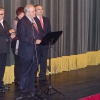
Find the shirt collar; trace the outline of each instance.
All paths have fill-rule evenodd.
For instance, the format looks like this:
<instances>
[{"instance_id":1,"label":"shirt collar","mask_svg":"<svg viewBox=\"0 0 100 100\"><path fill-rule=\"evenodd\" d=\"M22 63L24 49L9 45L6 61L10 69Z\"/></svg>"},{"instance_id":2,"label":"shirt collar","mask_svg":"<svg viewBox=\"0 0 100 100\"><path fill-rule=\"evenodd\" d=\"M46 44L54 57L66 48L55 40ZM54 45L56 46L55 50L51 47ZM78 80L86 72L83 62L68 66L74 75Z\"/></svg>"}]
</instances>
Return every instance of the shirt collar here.
<instances>
[{"instance_id":1,"label":"shirt collar","mask_svg":"<svg viewBox=\"0 0 100 100\"><path fill-rule=\"evenodd\" d=\"M38 19L41 19L39 18L41 17L37 16ZM41 15L42 19L43 21L43 17Z\"/></svg>"},{"instance_id":2,"label":"shirt collar","mask_svg":"<svg viewBox=\"0 0 100 100\"><path fill-rule=\"evenodd\" d=\"M27 16L26 17L32 22L30 23L35 23L36 25L36 23L33 17L33 19L32 19Z\"/></svg>"},{"instance_id":3,"label":"shirt collar","mask_svg":"<svg viewBox=\"0 0 100 100\"><path fill-rule=\"evenodd\" d=\"M26 16L27 17L32 23L32 19L30 17Z\"/></svg>"},{"instance_id":4,"label":"shirt collar","mask_svg":"<svg viewBox=\"0 0 100 100\"><path fill-rule=\"evenodd\" d=\"M3 19L2 19L0 23L3 23Z\"/></svg>"}]
</instances>

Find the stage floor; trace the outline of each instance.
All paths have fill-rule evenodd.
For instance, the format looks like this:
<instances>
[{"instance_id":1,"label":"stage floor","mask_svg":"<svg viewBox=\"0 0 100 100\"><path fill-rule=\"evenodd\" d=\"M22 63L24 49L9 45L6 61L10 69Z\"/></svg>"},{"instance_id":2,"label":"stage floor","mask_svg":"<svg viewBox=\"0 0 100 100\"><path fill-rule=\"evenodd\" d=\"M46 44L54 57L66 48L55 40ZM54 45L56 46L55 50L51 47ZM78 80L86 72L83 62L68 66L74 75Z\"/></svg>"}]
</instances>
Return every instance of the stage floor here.
<instances>
[{"instance_id":1,"label":"stage floor","mask_svg":"<svg viewBox=\"0 0 100 100\"><path fill-rule=\"evenodd\" d=\"M66 72L61 73L53 75L52 76L51 83L52 81L52 86L59 91L67 96L67 98L65 99L62 95L58 93L54 95L50 96L43 94L42 97L45 98L46 98L46 100L78 100L80 98L84 97L98 93L100 93L100 65L96 66L89 66L85 68L77 70ZM10 86L10 90L5 92L6 93L0 93L0 100L16 100L16 96L17 98L20 94L19 88L15 86L14 82L13 84L7 86ZM48 86L47 84L39 84L38 82L38 87L41 91L45 90ZM25 98L21 100L41 100L37 98L38 99L32 98ZM47 78L48 80L48 75Z\"/></svg>"}]
</instances>

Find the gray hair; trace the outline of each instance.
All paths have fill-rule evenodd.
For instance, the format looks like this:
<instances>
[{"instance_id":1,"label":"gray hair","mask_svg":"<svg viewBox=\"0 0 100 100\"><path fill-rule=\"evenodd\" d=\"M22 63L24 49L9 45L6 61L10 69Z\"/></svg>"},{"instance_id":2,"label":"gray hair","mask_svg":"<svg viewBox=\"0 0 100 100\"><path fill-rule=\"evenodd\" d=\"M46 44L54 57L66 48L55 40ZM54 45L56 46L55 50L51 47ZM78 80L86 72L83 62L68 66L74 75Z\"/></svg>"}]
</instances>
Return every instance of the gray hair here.
<instances>
[{"instance_id":1,"label":"gray hair","mask_svg":"<svg viewBox=\"0 0 100 100\"><path fill-rule=\"evenodd\" d=\"M31 10L28 10L32 7L35 7L31 4L27 4L24 9L24 11L25 13Z\"/></svg>"}]
</instances>

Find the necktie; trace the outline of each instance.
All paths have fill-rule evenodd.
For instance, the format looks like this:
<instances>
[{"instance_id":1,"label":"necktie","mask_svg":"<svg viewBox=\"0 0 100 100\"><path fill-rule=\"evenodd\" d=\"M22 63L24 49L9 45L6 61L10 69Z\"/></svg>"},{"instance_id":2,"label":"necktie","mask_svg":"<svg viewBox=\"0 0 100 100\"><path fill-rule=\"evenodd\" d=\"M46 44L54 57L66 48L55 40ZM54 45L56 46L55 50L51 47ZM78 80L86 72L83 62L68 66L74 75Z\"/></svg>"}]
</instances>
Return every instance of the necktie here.
<instances>
[{"instance_id":1,"label":"necktie","mask_svg":"<svg viewBox=\"0 0 100 100\"><path fill-rule=\"evenodd\" d=\"M34 24L33 22L33 25L39 34L39 32L38 27L35 22Z\"/></svg>"},{"instance_id":2,"label":"necktie","mask_svg":"<svg viewBox=\"0 0 100 100\"><path fill-rule=\"evenodd\" d=\"M40 20L40 21L42 29L44 29L44 25L43 20L41 15Z\"/></svg>"},{"instance_id":3,"label":"necktie","mask_svg":"<svg viewBox=\"0 0 100 100\"><path fill-rule=\"evenodd\" d=\"M38 27L34 20L32 20L33 23L32 24L38 33L39 33Z\"/></svg>"}]
</instances>

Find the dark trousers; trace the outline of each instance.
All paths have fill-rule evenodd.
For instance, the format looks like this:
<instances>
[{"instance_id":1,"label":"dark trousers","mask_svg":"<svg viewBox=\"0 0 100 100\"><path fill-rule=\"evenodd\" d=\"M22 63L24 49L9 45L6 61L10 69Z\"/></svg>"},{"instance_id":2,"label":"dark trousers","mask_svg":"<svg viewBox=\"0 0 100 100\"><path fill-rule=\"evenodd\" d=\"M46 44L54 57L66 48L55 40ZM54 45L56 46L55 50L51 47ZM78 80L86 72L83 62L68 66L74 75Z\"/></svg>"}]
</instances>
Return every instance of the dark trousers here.
<instances>
[{"instance_id":1,"label":"dark trousers","mask_svg":"<svg viewBox=\"0 0 100 100\"><path fill-rule=\"evenodd\" d=\"M6 63L7 57L7 53L0 53L0 86L4 85L3 84L3 80L2 82L4 74L5 70Z\"/></svg>"},{"instance_id":2,"label":"dark trousers","mask_svg":"<svg viewBox=\"0 0 100 100\"><path fill-rule=\"evenodd\" d=\"M20 73L22 65L21 60L21 58L17 55L15 55L15 48L12 48L12 50L14 57L15 62L14 73L15 78L14 81L16 82L20 82Z\"/></svg>"},{"instance_id":3,"label":"dark trousers","mask_svg":"<svg viewBox=\"0 0 100 100\"><path fill-rule=\"evenodd\" d=\"M22 64L22 66L20 78L20 89L22 93L24 93L28 91L30 92L34 92L35 90L35 83L38 66L37 65L37 59L35 55L34 58L30 59L25 58L21 58Z\"/></svg>"},{"instance_id":4,"label":"dark trousers","mask_svg":"<svg viewBox=\"0 0 100 100\"><path fill-rule=\"evenodd\" d=\"M40 64L40 71L39 76L39 80L42 80L46 78L46 74L47 62L48 51L48 47L46 46L37 45L37 50L38 60L38 64Z\"/></svg>"}]
</instances>

